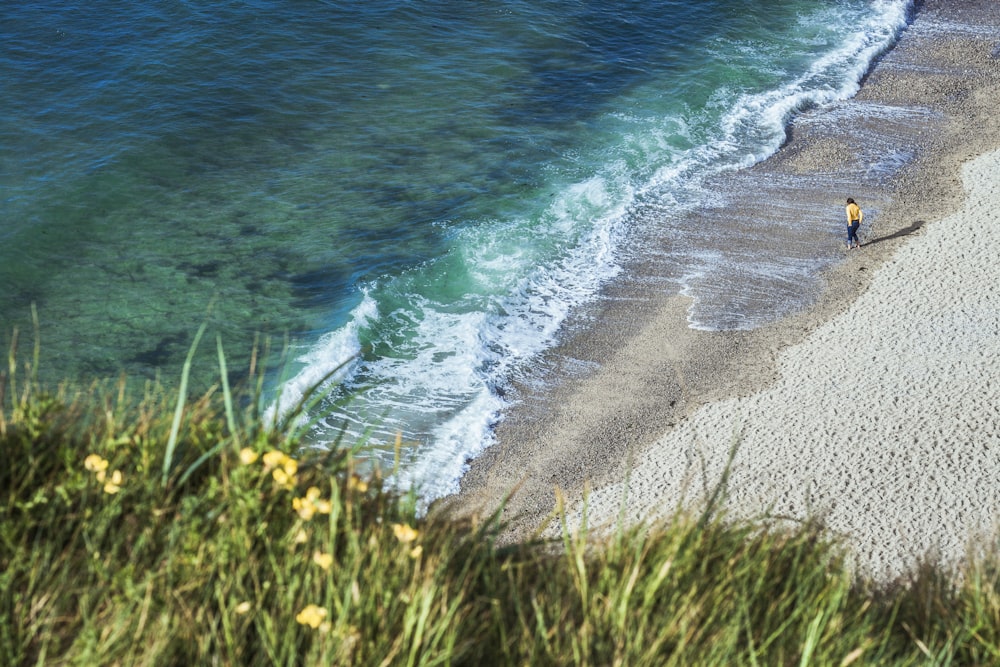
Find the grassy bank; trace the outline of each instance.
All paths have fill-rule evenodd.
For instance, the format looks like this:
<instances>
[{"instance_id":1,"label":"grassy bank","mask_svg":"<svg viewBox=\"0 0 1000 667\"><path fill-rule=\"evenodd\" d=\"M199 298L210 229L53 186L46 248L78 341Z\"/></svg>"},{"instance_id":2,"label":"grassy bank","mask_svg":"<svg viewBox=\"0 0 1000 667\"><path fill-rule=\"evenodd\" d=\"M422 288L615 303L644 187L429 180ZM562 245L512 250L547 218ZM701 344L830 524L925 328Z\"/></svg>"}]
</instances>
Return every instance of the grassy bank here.
<instances>
[{"instance_id":1,"label":"grassy bank","mask_svg":"<svg viewBox=\"0 0 1000 667\"><path fill-rule=\"evenodd\" d=\"M0 386L0 665L146 665L436 665L814 665L1000 664L1000 584L998 560L970 565L960 578L928 567L897 585L878 589L850 576L840 549L814 524L790 530L760 525L733 525L714 515L677 516L670 522L601 539L565 536L561 542L497 546L495 520L463 521L439 513L418 516L412 497L391 493L380 476L355 474L356 450L311 451L302 447L295 427L265 423L253 390L234 393L225 383L193 399L150 385L137 397L123 383L78 392L42 393L12 355ZM221 353L219 377L227 377Z\"/></svg>"}]
</instances>

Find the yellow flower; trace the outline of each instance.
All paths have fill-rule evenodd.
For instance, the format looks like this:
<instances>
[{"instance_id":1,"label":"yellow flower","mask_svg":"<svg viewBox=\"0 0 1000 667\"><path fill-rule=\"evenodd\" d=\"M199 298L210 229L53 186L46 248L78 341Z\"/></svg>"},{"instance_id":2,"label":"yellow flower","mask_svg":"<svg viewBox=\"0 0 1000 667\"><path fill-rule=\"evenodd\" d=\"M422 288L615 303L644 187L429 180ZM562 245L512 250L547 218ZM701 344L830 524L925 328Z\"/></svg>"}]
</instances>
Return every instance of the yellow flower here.
<instances>
[{"instance_id":1,"label":"yellow flower","mask_svg":"<svg viewBox=\"0 0 1000 667\"><path fill-rule=\"evenodd\" d=\"M91 454L84 459L85 468L89 471L99 473L104 471L109 467L109 462L97 454Z\"/></svg>"},{"instance_id":2,"label":"yellow flower","mask_svg":"<svg viewBox=\"0 0 1000 667\"><path fill-rule=\"evenodd\" d=\"M239 455L240 461L245 465L249 465L255 462L258 458L258 455L252 448L246 447L240 450Z\"/></svg>"},{"instance_id":3,"label":"yellow flower","mask_svg":"<svg viewBox=\"0 0 1000 667\"><path fill-rule=\"evenodd\" d=\"M276 457L272 457L272 461L276 461L276 466L272 473L275 482L287 488L291 488L295 484L298 465L296 460L278 452L280 458ZM268 454L265 454L265 464L268 464Z\"/></svg>"},{"instance_id":4,"label":"yellow flower","mask_svg":"<svg viewBox=\"0 0 1000 667\"><path fill-rule=\"evenodd\" d=\"M245 614L250 611L251 607L251 603L249 601L245 601L238 604L234 609L235 613L241 615Z\"/></svg>"},{"instance_id":5,"label":"yellow flower","mask_svg":"<svg viewBox=\"0 0 1000 667\"><path fill-rule=\"evenodd\" d=\"M266 469L274 468L281 465L287 457L284 453L276 450L271 450L263 455L263 463Z\"/></svg>"},{"instance_id":6,"label":"yellow flower","mask_svg":"<svg viewBox=\"0 0 1000 667\"><path fill-rule=\"evenodd\" d=\"M326 500L317 500L314 504L317 513L328 515L332 513L332 505L330 501Z\"/></svg>"},{"instance_id":7,"label":"yellow flower","mask_svg":"<svg viewBox=\"0 0 1000 667\"><path fill-rule=\"evenodd\" d=\"M115 470L112 474L110 479L104 485L104 492L108 494L115 494L121 490L121 485L123 481L123 475L119 470ZM100 481L104 481L102 478Z\"/></svg>"},{"instance_id":8,"label":"yellow flower","mask_svg":"<svg viewBox=\"0 0 1000 667\"><path fill-rule=\"evenodd\" d=\"M397 524L392 525L393 532L396 538L402 543L407 544L412 542L418 537L418 531L406 524Z\"/></svg>"},{"instance_id":9,"label":"yellow flower","mask_svg":"<svg viewBox=\"0 0 1000 667\"><path fill-rule=\"evenodd\" d=\"M309 521L317 511L324 513L329 513L329 511L323 512L316 501L319 497L321 493L318 487L312 486L306 492L305 496L299 497L293 499L293 507L298 513L302 520ZM320 504L326 501L319 501ZM326 502L327 506L330 503Z\"/></svg>"},{"instance_id":10,"label":"yellow flower","mask_svg":"<svg viewBox=\"0 0 1000 667\"><path fill-rule=\"evenodd\" d=\"M327 553L323 553L319 551L315 551L313 555L313 562L324 570L329 570L333 563L333 556Z\"/></svg>"},{"instance_id":11,"label":"yellow flower","mask_svg":"<svg viewBox=\"0 0 1000 667\"><path fill-rule=\"evenodd\" d=\"M293 507L296 511L301 519L305 521L311 520L316 510L315 504L307 497L297 497L292 500Z\"/></svg>"},{"instance_id":12,"label":"yellow flower","mask_svg":"<svg viewBox=\"0 0 1000 667\"><path fill-rule=\"evenodd\" d=\"M296 621L300 624L309 626L316 630L323 622L327 615L327 610L312 604L308 605L297 614Z\"/></svg>"},{"instance_id":13,"label":"yellow flower","mask_svg":"<svg viewBox=\"0 0 1000 667\"><path fill-rule=\"evenodd\" d=\"M368 489L368 483L362 479L357 475L352 475L348 480L348 489L361 493L365 493Z\"/></svg>"},{"instance_id":14,"label":"yellow flower","mask_svg":"<svg viewBox=\"0 0 1000 667\"><path fill-rule=\"evenodd\" d=\"M421 544L412 549L409 553L410 558L415 560L421 557L423 549Z\"/></svg>"},{"instance_id":15,"label":"yellow flower","mask_svg":"<svg viewBox=\"0 0 1000 667\"><path fill-rule=\"evenodd\" d=\"M304 529L300 529L296 535L294 536L293 541L296 544L301 544L305 543L308 539L308 535Z\"/></svg>"}]
</instances>

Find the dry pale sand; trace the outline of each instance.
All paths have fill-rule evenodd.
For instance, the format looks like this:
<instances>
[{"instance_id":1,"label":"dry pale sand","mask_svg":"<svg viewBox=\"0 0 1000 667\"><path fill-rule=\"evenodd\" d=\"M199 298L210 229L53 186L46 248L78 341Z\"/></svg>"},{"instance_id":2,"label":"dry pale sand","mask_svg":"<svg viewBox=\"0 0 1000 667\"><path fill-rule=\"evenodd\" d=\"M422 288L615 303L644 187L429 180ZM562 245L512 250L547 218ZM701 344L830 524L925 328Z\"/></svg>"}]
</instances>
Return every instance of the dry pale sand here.
<instances>
[{"instance_id":1,"label":"dry pale sand","mask_svg":"<svg viewBox=\"0 0 1000 667\"><path fill-rule=\"evenodd\" d=\"M855 195L863 206L877 205L874 228L862 227L864 249L847 254L839 243L828 252L841 254L811 308L751 331L701 332L687 327L688 300L664 289L655 256L671 249L650 238L648 259L639 258L569 330L563 340L517 388L517 402L497 428L498 442L472 463L459 493L439 504L466 513L489 513L502 506L507 540L529 536L554 509L556 487L577 504L587 486L594 490L589 501L601 521L615 518L624 498L629 518L672 511L683 495L694 503L705 479L716 481L735 437L741 442L729 487L729 508L735 516L820 514L857 551L859 568L878 578L896 576L930 550L951 562L975 533L991 531L1000 511L1000 458L998 281L1000 174L1000 3L995 0L926 0L897 46L877 63L852 101L807 115L793 129L791 141L773 157L719 185L732 195L728 208L692 216L691 225L755 215L762 190L785 220L792 212L828 207L839 219L845 196ZM911 163L884 181L867 178L872 150L912 153Z\"/></svg>"},{"instance_id":2,"label":"dry pale sand","mask_svg":"<svg viewBox=\"0 0 1000 667\"><path fill-rule=\"evenodd\" d=\"M991 535L1000 516L1000 168L1000 150L969 162L962 171L968 195L961 211L925 227L877 271L866 292L846 310L780 355L780 381L758 394L706 404L635 459L630 479L595 490L588 500L592 524L613 524L620 511L628 521L668 513L686 497L691 501L702 495L704 480L720 480L733 442L738 442L728 487L728 513L737 517L776 516L802 518L817 514L856 550L858 566L877 578L897 576L927 553L954 564L964 555L968 536Z\"/></svg>"}]
</instances>

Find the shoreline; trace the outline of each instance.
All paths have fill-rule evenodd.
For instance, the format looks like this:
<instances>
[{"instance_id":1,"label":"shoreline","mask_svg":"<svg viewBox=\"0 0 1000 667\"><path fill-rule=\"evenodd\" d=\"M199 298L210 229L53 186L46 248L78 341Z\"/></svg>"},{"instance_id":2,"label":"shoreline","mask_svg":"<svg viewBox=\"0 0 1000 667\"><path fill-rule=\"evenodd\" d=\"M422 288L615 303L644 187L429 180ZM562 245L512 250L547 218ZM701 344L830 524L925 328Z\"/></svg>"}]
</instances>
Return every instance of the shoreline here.
<instances>
[{"instance_id":1,"label":"shoreline","mask_svg":"<svg viewBox=\"0 0 1000 667\"><path fill-rule=\"evenodd\" d=\"M825 273L822 288L811 307L750 331L713 332L690 329L686 317L691 300L663 290L654 260L636 262L605 290L601 301L578 314L565 339L544 358L535 376L518 385L518 401L497 427L497 443L472 462L458 494L442 501L444 506L470 513L491 513L513 492L503 511L507 540L529 537L554 509L556 487L577 503L588 486L605 494L620 488L635 461L655 470L663 461L653 454L684 431L700 409L754 397L783 382L782 357L856 304L909 240L929 234L966 201L959 175L963 163L1000 147L1000 121L994 118L995 99L1000 99L1000 59L995 35L1000 34L1000 8L988 0L925 1L895 47L877 61L853 98L831 109L806 112L794 120L789 141L778 153L752 168L734 174L722 185L738 195L723 214L752 214L760 186L790 175L807 175L809 187L790 186L776 193L781 206L791 209L837 200L836 215L842 215L842 187L859 178L855 197L867 211L873 196L878 206L875 227L861 230L865 247L846 256ZM883 139L875 148L905 146L913 160L887 179L868 179L865 165L852 163L874 139ZM903 119L874 117L847 127L828 122L838 109L854 105L858 119L857 104L904 110ZM669 499L669 495L647 485L638 492L647 507ZM816 458L836 447L818 437L801 456ZM726 433L711 432L705 440L721 439L727 452L734 430L731 424ZM897 563L883 569L898 573Z\"/></svg>"}]
</instances>

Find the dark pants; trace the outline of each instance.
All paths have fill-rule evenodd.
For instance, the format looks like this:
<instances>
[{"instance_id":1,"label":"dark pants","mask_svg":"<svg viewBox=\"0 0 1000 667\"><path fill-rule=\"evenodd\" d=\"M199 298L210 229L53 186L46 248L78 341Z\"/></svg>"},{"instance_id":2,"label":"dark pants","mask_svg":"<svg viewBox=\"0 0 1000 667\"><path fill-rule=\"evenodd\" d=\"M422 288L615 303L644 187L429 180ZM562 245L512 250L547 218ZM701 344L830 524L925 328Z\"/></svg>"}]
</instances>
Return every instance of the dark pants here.
<instances>
[{"instance_id":1,"label":"dark pants","mask_svg":"<svg viewBox=\"0 0 1000 667\"><path fill-rule=\"evenodd\" d=\"M855 244L860 245L857 233L860 226L860 221L854 219L848 227L847 234L848 234L847 239L848 246Z\"/></svg>"}]
</instances>

